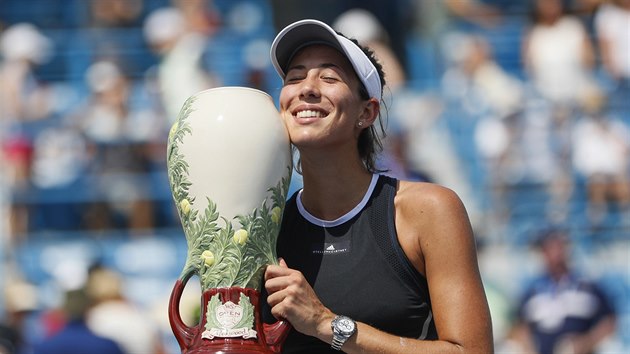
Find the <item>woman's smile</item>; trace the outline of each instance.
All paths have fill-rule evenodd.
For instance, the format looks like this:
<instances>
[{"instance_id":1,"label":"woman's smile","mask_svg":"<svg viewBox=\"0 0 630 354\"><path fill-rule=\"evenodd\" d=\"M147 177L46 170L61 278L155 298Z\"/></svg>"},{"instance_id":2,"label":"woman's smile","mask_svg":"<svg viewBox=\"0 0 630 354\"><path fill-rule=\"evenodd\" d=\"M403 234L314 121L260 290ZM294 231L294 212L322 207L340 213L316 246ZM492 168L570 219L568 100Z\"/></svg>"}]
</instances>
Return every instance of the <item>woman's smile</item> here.
<instances>
[{"instance_id":1,"label":"woman's smile","mask_svg":"<svg viewBox=\"0 0 630 354\"><path fill-rule=\"evenodd\" d=\"M320 118L324 116L322 113L322 112L315 110L304 110L302 111L298 111L296 115L297 118Z\"/></svg>"}]
</instances>

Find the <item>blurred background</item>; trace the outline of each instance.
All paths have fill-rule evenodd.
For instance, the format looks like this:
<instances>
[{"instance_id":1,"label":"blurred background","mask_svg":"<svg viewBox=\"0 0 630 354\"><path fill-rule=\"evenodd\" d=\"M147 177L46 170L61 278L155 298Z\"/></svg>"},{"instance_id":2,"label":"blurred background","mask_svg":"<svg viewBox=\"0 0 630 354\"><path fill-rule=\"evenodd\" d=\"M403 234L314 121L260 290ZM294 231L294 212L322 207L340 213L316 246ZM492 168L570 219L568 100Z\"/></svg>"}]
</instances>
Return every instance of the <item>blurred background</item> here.
<instances>
[{"instance_id":1,"label":"blurred background","mask_svg":"<svg viewBox=\"0 0 630 354\"><path fill-rule=\"evenodd\" d=\"M301 18L318 18L374 49L384 65L387 79L383 117L388 132L381 164L397 177L437 182L455 190L465 202L477 236L480 265L492 312L498 353L521 353L514 336L522 294L528 282L545 268L542 258L532 245L544 228L561 227L570 235L570 265L600 285L617 316L616 330L596 347L599 353L630 353L630 0L393 0L389 1L193 0L0 0L0 309L0 353L31 353L33 347L64 327L68 294L81 287L99 304L90 309L94 332L118 338L126 353L179 353L168 323L167 300L186 258L186 243L172 200L166 175L165 152L168 131L186 97L206 88L235 85L260 88L277 100L282 83L271 67L268 53L273 36L285 25ZM192 280L182 301L183 315L193 324L199 297ZM107 327L107 313L115 313L126 337ZM115 301L117 310L96 310L107 301ZM296 175L291 189L299 188L300 178Z\"/></svg>"}]
</instances>

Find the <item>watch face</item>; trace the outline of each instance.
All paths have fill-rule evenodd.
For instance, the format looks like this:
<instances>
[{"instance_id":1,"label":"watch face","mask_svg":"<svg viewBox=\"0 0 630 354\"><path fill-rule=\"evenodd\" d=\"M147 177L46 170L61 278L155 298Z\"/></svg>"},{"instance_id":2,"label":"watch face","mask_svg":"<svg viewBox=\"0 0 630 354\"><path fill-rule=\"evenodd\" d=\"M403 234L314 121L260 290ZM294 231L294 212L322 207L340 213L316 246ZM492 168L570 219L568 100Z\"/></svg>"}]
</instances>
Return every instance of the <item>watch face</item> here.
<instances>
[{"instance_id":1,"label":"watch face","mask_svg":"<svg viewBox=\"0 0 630 354\"><path fill-rule=\"evenodd\" d=\"M354 321L349 318L345 317L340 317L336 322L335 327L339 330L341 334L347 335L351 335L355 330L356 325Z\"/></svg>"}]
</instances>

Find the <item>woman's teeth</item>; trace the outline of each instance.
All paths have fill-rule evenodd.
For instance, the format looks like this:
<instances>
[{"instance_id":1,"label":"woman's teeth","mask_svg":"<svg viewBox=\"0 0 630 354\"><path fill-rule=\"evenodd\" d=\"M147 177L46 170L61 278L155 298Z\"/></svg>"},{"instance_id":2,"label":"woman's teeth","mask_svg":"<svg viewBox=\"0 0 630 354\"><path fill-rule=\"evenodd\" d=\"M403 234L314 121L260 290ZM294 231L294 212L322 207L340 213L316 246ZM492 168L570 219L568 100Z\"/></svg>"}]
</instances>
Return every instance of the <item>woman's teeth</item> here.
<instances>
[{"instance_id":1,"label":"woman's teeth","mask_svg":"<svg viewBox=\"0 0 630 354\"><path fill-rule=\"evenodd\" d=\"M297 112L296 116L299 118L315 118L320 117L322 116L321 112L312 110L303 110L305 111L301 111Z\"/></svg>"}]
</instances>

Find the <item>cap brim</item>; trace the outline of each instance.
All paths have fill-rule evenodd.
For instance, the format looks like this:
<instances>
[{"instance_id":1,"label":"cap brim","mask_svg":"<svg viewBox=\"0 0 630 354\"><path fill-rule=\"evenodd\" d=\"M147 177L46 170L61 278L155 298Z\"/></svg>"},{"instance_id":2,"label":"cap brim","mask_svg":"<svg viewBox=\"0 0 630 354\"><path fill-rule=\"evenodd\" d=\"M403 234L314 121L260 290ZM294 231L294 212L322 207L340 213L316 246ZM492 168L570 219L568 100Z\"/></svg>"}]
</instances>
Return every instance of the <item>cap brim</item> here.
<instances>
[{"instance_id":1,"label":"cap brim","mask_svg":"<svg viewBox=\"0 0 630 354\"><path fill-rule=\"evenodd\" d=\"M374 65L360 47L345 37L336 33L331 27L321 21L310 19L306 19L290 24L278 33L271 46L271 61L279 75L284 79L286 75L289 63L295 54L301 49L307 46L315 44L323 44L328 45L338 50L345 55L354 69L356 74L367 90L370 97L374 97L380 100L382 87L378 73Z\"/></svg>"},{"instance_id":2,"label":"cap brim","mask_svg":"<svg viewBox=\"0 0 630 354\"><path fill-rule=\"evenodd\" d=\"M286 74L287 67L290 61L297 51L306 46L314 44L324 44L332 46L343 53L344 51L342 46L337 39L336 33L326 25L316 20L301 20L286 27L277 35L272 45L272 62L278 73L284 78Z\"/></svg>"}]
</instances>

